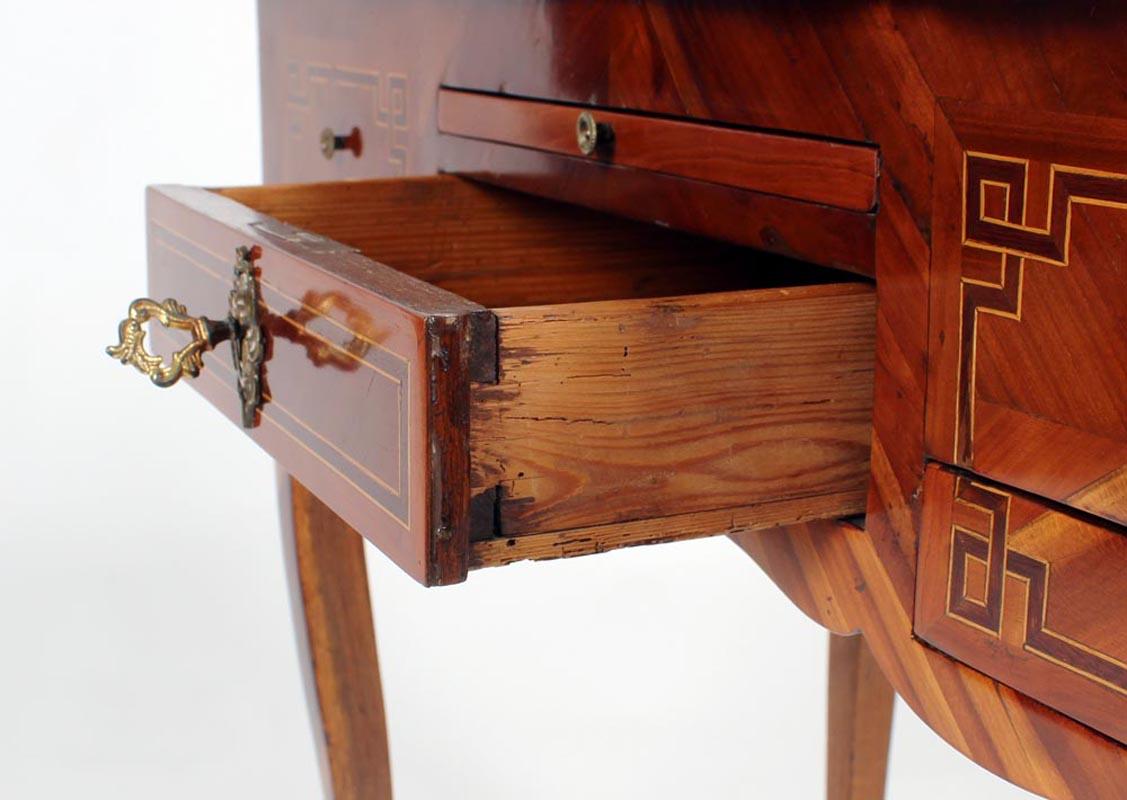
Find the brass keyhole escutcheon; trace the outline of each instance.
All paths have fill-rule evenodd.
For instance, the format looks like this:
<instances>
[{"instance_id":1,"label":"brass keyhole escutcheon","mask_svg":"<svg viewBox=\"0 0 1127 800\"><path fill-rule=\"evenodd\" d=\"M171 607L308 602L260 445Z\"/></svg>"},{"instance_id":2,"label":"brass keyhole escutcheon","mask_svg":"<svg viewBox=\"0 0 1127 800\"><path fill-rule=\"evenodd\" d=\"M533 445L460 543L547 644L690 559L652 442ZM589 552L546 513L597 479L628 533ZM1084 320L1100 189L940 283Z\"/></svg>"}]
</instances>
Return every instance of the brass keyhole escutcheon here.
<instances>
[{"instance_id":1,"label":"brass keyhole escutcheon","mask_svg":"<svg viewBox=\"0 0 1127 800\"><path fill-rule=\"evenodd\" d=\"M130 304L126 318L119 323L119 342L106 348L106 353L126 365L131 365L150 378L153 384L162 388L174 385L185 375L196 378L204 367L203 354L224 341L230 341L242 411L243 427L253 427L256 411L261 402L261 370L265 355L265 343L259 317L259 295L254 263L261 255L261 249L255 246L237 248L233 285L228 297L228 315L225 320L214 321L202 316L191 316L183 304L172 297L161 302L146 298L136 299ZM172 354L168 363L145 348L146 332L142 325L152 320L168 328L187 331L192 337L189 343Z\"/></svg>"}]
</instances>

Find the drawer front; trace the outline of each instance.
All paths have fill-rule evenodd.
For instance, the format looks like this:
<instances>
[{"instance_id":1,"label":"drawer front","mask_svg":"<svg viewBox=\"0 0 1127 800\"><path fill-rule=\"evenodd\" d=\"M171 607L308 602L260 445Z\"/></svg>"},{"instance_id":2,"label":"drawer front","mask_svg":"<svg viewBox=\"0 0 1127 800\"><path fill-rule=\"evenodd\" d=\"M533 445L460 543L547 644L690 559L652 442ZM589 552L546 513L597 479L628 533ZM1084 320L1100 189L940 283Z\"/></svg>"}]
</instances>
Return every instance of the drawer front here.
<instances>
[{"instance_id":1,"label":"drawer front","mask_svg":"<svg viewBox=\"0 0 1127 800\"><path fill-rule=\"evenodd\" d=\"M619 165L858 211L869 211L876 205L878 154L873 147L682 120L441 88L438 98L438 128L441 133L575 156L584 156Z\"/></svg>"},{"instance_id":2,"label":"drawer front","mask_svg":"<svg viewBox=\"0 0 1127 800\"><path fill-rule=\"evenodd\" d=\"M258 245L262 255L256 260L268 345L262 408L249 434L290 472L419 581L459 580L465 573L465 540L459 543L447 532L466 529L463 516L468 499L456 478L464 472L467 437L450 422L466 415L470 318L484 309L368 260L348 247L287 225L210 191L181 187L150 188L148 199L149 293L156 298L176 298L193 313L220 319L226 315L235 248ZM242 417L226 345L204 355L205 368L192 385L238 425ZM178 346L161 327L153 326L154 340L168 350ZM488 349L490 336L482 336L481 347Z\"/></svg>"},{"instance_id":3,"label":"drawer front","mask_svg":"<svg viewBox=\"0 0 1127 800\"><path fill-rule=\"evenodd\" d=\"M1127 286L1127 123L1055 114L1006 111L1004 115L962 104L947 107L950 128L939 127L934 203L939 219L934 235L927 444L930 456L1123 524L1127 519Z\"/></svg>"},{"instance_id":4,"label":"drawer front","mask_svg":"<svg viewBox=\"0 0 1127 800\"><path fill-rule=\"evenodd\" d=\"M931 465L925 477L924 518L920 544L915 629L918 636L950 655L1120 741L1127 742L1127 610L1122 599L1127 588L1127 533L1055 509L1008 489Z\"/></svg>"}]
</instances>

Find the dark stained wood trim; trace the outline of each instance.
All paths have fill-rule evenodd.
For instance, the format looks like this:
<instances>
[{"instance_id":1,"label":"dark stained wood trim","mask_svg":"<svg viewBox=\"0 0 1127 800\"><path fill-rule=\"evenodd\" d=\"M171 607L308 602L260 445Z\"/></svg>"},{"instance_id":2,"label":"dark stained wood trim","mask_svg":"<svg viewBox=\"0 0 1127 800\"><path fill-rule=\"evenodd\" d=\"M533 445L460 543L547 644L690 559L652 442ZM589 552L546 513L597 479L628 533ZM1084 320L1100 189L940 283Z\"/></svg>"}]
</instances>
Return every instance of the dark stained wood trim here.
<instances>
[{"instance_id":1,"label":"dark stained wood trim","mask_svg":"<svg viewBox=\"0 0 1127 800\"><path fill-rule=\"evenodd\" d=\"M437 585L461 582L466 578L471 516L470 511L470 397L471 327L465 318L430 318L426 326L427 357L430 362L427 412L429 416L428 430L430 525L427 531L428 571L427 584Z\"/></svg>"}]
</instances>

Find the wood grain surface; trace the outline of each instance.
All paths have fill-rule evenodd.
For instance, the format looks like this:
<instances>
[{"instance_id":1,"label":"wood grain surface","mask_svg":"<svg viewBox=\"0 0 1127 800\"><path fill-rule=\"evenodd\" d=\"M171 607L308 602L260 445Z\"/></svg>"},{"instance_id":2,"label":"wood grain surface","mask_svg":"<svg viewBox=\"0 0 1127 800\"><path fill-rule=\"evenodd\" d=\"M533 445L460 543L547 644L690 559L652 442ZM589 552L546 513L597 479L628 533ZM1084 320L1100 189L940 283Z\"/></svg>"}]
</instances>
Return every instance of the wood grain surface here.
<instances>
[{"instance_id":1,"label":"wood grain surface","mask_svg":"<svg viewBox=\"0 0 1127 800\"><path fill-rule=\"evenodd\" d=\"M892 719L894 693L862 636L841 636L831 633L829 639L829 680L827 726L827 800L870 800L884 797Z\"/></svg>"},{"instance_id":2,"label":"wood grain surface","mask_svg":"<svg viewBox=\"0 0 1127 800\"><path fill-rule=\"evenodd\" d=\"M879 156L872 146L706 124L695 121L630 114L599 109L592 114L598 125L610 127L611 138L592 155L613 164L858 211L869 211L875 206ZM580 107L512 98L490 94L439 89L437 123L439 132L569 155L579 155L575 126Z\"/></svg>"},{"instance_id":3,"label":"wood grain surface","mask_svg":"<svg viewBox=\"0 0 1127 800\"><path fill-rule=\"evenodd\" d=\"M193 313L222 319L226 314L235 249L258 244L262 255L256 262L269 355L264 369L264 404L248 435L347 521L420 581L438 583L464 580L468 518L465 454L469 431L456 423L467 416L468 377L462 376L462 392L448 391L441 409L430 401L431 384L444 379L449 366L470 365L472 353L484 351L490 364L496 335L479 319L485 308L367 258L349 247L284 223L215 192L187 187L158 187L148 192L149 292L154 298L175 297ZM190 384L235 422L241 417L228 350L222 346L204 356L205 370ZM430 500L435 496L461 501L460 508L435 507ZM441 437L446 446L432 449L432 437Z\"/></svg>"},{"instance_id":4,"label":"wood grain surface","mask_svg":"<svg viewBox=\"0 0 1127 800\"><path fill-rule=\"evenodd\" d=\"M641 300L496 310L500 345L498 382L473 386L470 438L475 492L496 491L495 535L502 537L744 506L769 501L852 493L856 501L849 513L861 511L868 471L874 309L871 286L853 283Z\"/></svg>"},{"instance_id":5,"label":"wood grain surface","mask_svg":"<svg viewBox=\"0 0 1127 800\"><path fill-rule=\"evenodd\" d=\"M843 281L848 277L801 262L648 225L451 176L443 175L396 180L356 181L221 189L224 195L294 227L347 245L382 265L490 308L662 296L746 288Z\"/></svg>"},{"instance_id":6,"label":"wood grain surface","mask_svg":"<svg viewBox=\"0 0 1127 800\"><path fill-rule=\"evenodd\" d=\"M1127 632L1117 611L1127 583L1127 535L1057 509L1006 488L931 465L925 483L925 516L921 539L915 631L921 638L955 657L1122 742L1127 740Z\"/></svg>"},{"instance_id":7,"label":"wood grain surface","mask_svg":"<svg viewBox=\"0 0 1127 800\"><path fill-rule=\"evenodd\" d=\"M604 524L555 532L526 534L518 536L487 538L471 542L470 569L500 566L524 560L543 560L596 554L620 548L697 538L725 534L729 535L816 520L841 518L857 512L863 498L855 490L783 500L768 500L754 505Z\"/></svg>"},{"instance_id":8,"label":"wood grain surface","mask_svg":"<svg viewBox=\"0 0 1127 800\"><path fill-rule=\"evenodd\" d=\"M442 3L383 4L338 0L331 16L292 0L261 6L267 176L303 179L462 171L521 190L876 275L878 301L871 476L865 532L822 537L805 528L747 534L772 578L817 619L839 633L862 627L882 670L913 708L944 738L983 766L1042 795L1064 798L1118 798L1127 794L1127 764L1120 745L913 640L911 628L922 505L931 266L943 281L952 208L962 208L963 193L940 162L958 149L972 108L984 136L997 125L996 152L1020 152L1024 139L1005 133L1032 115L1086 115L1089 135L1126 121L1127 9L1120 3L950 4L814 0L772 3ZM455 88L874 144L881 152L877 214L860 214L568 156L438 134L435 97L441 84ZM1035 442L1052 442L1048 428L1030 428L1027 440L1001 439L1026 479L1052 482L1069 458L1033 458ZM315 135L325 123L344 130L357 123L368 133L363 158L322 160ZM1117 253L1116 210L1085 208L1083 215L1097 244ZM1059 360L1037 375L1037 386L1052 385ZM1045 276L1074 280L1058 268ZM1102 303L1120 290L1104 286ZM1004 202L990 189L989 207ZM1061 353L1050 338L1043 352Z\"/></svg>"},{"instance_id":9,"label":"wood grain surface","mask_svg":"<svg viewBox=\"0 0 1127 800\"><path fill-rule=\"evenodd\" d=\"M1037 794L1060 800L1127 797L1127 784L1121 779L1127 769L1127 750L1114 741L913 638L911 613L882 561L872 536L848 524L824 522L741 534L733 538L798 607L819 624L842 636L860 632L891 686L929 727L955 748L994 773Z\"/></svg>"},{"instance_id":10,"label":"wood grain surface","mask_svg":"<svg viewBox=\"0 0 1127 800\"><path fill-rule=\"evenodd\" d=\"M647 223L653 227L677 229L872 277L875 214L858 212L783 197L615 165L603 161L563 155L478 140L444 136L440 168L502 186L592 208Z\"/></svg>"},{"instance_id":11,"label":"wood grain surface","mask_svg":"<svg viewBox=\"0 0 1127 800\"><path fill-rule=\"evenodd\" d=\"M938 155L935 208L939 221L933 270L927 444L931 456L1120 523L1127 522L1127 358L1127 317L1121 299L1124 282L1122 241L1127 233L1127 122L1067 114L1032 111L1000 117L991 107L952 103L946 108L952 135Z\"/></svg>"},{"instance_id":12,"label":"wood grain surface","mask_svg":"<svg viewBox=\"0 0 1127 800\"><path fill-rule=\"evenodd\" d=\"M389 800L392 796L387 734L362 537L298 482L279 469L278 476L281 529L300 658L305 671L306 689L327 795L334 800Z\"/></svg>"}]
</instances>

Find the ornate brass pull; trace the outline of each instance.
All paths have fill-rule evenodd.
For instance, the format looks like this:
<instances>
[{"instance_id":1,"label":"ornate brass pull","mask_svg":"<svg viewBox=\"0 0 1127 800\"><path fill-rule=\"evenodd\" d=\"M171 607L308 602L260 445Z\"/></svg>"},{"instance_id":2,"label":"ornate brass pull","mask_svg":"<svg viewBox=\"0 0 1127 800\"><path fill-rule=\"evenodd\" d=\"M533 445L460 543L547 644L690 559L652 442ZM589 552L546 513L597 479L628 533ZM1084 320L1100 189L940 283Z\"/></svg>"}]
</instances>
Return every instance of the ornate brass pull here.
<instances>
[{"instance_id":1,"label":"ornate brass pull","mask_svg":"<svg viewBox=\"0 0 1127 800\"><path fill-rule=\"evenodd\" d=\"M231 337L232 329L228 321L213 322L204 317L190 317L184 306L171 297L160 303L148 298L139 298L130 303L128 315L119 325L119 344L106 347L107 354L125 364L131 364L149 377L154 384L160 387L169 387L176 383L184 373L196 378L203 366L202 353ZM172 355L170 364L165 364L161 356L149 353L144 346L146 333L141 325L153 318L166 327L190 332L193 340Z\"/></svg>"},{"instance_id":2,"label":"ornate brass pull","mask_svg":"<svg viewBox=\"0 0 1127 800\"><path fill-rule=\"evenodd\" d=\"M159 303L149 298L140 298L130 303L128 315L119 325L119 343L106 348L107 354L127 365L132 364L159 387L172 386L185 374L196 378L204 366L202 356L221 342L230 340L239 396L242 404L243 427L253 427L256 411L261 401L261 369L266 349L258 312L259 296L253 263L261 254L260 247L237 248L233 287L228 296L229 315L225 320L213 321L203 316L191 317L182 304L171 298ZM148 352L144 345L146 333L142 325L153 319L166 327L190 332L192 340L171 356L171 362L166 364L160 356Z\"/></svg>"}]
</instances>

